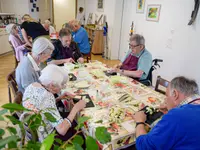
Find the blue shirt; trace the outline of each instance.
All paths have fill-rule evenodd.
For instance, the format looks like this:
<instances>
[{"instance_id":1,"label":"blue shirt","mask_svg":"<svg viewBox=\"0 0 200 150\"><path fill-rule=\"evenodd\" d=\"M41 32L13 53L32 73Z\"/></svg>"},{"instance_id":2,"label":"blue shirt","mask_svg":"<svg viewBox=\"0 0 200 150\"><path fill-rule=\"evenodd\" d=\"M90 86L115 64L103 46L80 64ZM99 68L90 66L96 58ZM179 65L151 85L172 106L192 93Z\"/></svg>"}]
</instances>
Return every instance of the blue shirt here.
<instances>
[{"instance_id":1,"label":"blue shirt","mask_svg":"<svg viewBox=\"0 0 200 150\"><path fill-rule=\"evenodd\" d=\"M146 79L149 73L150 69L152 65L152 56L150 52L147 50L146 49L142 50L139 54L136 55L132 53L132 50L129 50L127 54L124 58L122 62L124 62L129 55L131 55L135 56L139 58L137 68L137 70L140 70L144 72L140 79L141 80L142 80Z\"/></svg>"},{"instance_id":2,"label":"blue shirt","mask_svg":"<svg viewBox=\"0 0 200 150\"><path fill-rule=\"evenodd\" d=\"M81 28L77 31L72 33L74 41L77 43L81 53L86 54L88 54L90 51L90 45L89 43L87 31L82 27L79 27Z\"/></svg>"},{"instance_id":3,"label":"blue shirt","mask_svg":"<svg viewBox=\"0 0 200 150\"><path fill-rule=\"evenodd\" d=\"M148 134L139 136L136 140L136 144L137 150L199 150L200 148L200 116L199 118L200 110L200 105L187 104L182 106L175 108L171 110L165 115L163 117L157 124Z\"/></svg>"}]
</instances>

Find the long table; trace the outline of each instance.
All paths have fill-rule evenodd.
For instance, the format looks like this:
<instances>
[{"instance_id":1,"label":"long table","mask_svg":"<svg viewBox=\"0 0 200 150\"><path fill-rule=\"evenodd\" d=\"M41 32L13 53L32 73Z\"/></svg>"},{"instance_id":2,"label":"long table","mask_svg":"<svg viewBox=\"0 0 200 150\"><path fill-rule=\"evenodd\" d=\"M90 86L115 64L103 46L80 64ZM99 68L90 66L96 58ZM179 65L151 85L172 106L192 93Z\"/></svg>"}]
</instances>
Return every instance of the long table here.
<instances>
[{"instance_id":1,"label":"long table","mask_svg":"<svg viewBox=\"0 0 200 150\"><path fill-rule=\"evenodd\" d=\"M133 114L138 111L145 106L157 107L161 103L165 100L165 96L157 92L150 88L145 86L134 80L130 78L118 75L114 76L106 76L104 72L110 69L105 65L100 62L96 61L95 62L86 64L87 66L76 69L69 70L69 66L63 68L67 69L77 77L77 81L71 81L67 83L67 88L62 92L66 91L81 94L89 94L93 103L94 103L94 107L89 107L80 112L80 115L89 116L91 119L87 123L87 124L82 130L85 135L89 135L95 137L95 129L100 126L106 127L111 134L112 140L110 143L104 145L100 144L100 147L104 150L114 150L123 148L127 147L135 142L135 122L133 118Z\"/></svg>"}]
</instances>

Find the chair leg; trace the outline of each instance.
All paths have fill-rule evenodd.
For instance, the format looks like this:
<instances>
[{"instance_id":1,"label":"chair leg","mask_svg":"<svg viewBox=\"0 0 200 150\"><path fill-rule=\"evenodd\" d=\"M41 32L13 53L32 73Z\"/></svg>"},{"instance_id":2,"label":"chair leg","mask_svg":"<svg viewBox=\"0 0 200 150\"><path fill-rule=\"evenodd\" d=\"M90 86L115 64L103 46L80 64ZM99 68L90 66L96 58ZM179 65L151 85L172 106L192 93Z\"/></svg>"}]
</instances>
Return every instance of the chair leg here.
<instances>
[{"instance_id":1,"label":"chair leg","mask_svg":"<svg viewBox=\"0 0 200 150\"><path fill-rule=\"evenodd\" d=\"M87 63L89 63L89 57L87 57Z\"/></svg>"},{"instance_id":2,"label":"chair leg","mask_svg":"<svg viewBox=\"0 0 200 150\"><path fill-rule=\"evenodd\" d=\"M8 90L9 102L12 103L11 93L10 88L8 85Z\"/></svg>"}]
</instances>

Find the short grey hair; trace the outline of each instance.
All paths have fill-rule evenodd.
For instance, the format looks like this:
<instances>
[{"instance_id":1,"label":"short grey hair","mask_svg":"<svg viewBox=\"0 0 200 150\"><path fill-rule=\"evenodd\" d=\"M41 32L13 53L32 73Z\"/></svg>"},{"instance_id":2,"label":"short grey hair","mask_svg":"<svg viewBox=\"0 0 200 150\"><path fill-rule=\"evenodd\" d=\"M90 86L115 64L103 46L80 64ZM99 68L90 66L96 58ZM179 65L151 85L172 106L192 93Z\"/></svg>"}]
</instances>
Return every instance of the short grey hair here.
<instances>
[{"instance_id":1,"label":"short grey hair","mask_svg":"<svg viewBox=\"0 0 200 150\"><path fill-rule=\"evenodd\" d=\"M198 86L195 80L189 79L183 76L179 76L177 77L176 77L170 82L170 86L171 92L175 89L179 91L185 95L186 96L190 96L195 94L199 94L199 91Z\"/></svg>"},{"instance_id":2,"label":"short grey hair","mask_svg":"<svg viewBox=\"0 0 200 150\"><path fill-rule=\"evenodd\" d=\"M134 41L139 45L144 45L145 47L145 40L143 36L138 34L133 34L130 38L130 42Z\"/></svg>"}]
</instances>

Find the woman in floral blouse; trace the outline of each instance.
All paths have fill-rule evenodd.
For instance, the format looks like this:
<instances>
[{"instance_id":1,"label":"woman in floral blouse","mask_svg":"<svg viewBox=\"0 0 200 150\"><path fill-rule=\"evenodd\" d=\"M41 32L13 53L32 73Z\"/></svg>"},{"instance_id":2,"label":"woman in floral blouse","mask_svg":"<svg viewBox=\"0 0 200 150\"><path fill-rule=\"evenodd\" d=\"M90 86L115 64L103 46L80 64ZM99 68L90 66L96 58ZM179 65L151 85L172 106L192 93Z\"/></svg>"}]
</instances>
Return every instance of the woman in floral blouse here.
<instances>
[{"instance_id":1,"label":"woman in floral blouse","mask_svg":"<svg viewBox=\"0 0 200 150\"><path fill-rule=\"evenodd\" d=\"M55 65L48 65L47 67L42 70L42 73L40 77L39 76L40 83L35 82L31 84L27 87L23 96L23 105L26 109L27 108L36 112L38 112L42 110L42 117L46 124L45 128L48 133L41 133L42 136L43 134L43 138L38 140L42 141L48 134L52 133L54 129L62 136L65 136L68 131L72 125L72 123L77 113L85 107L86 103L84 100L82 100L75 104L68 116L66 118L62 118L56 106L56 100L54 96L54 94L59 93L66 82L68 77L67 72L63 72L65 71L59 67ZM45 118L43 114L46 112L50 113L56 118L56 122L51 122L46 119ZM65 97L67 95L65 94L64 94L59 97L56 99L61 99Z\"/></svg>"}]
</instances>

